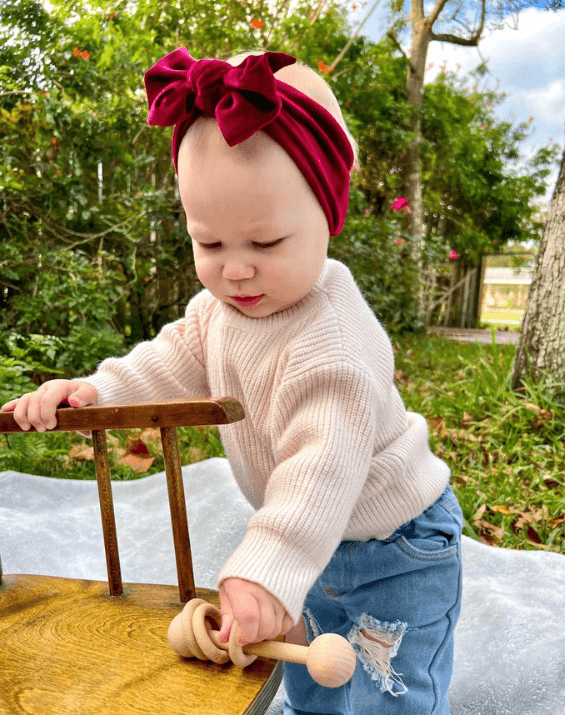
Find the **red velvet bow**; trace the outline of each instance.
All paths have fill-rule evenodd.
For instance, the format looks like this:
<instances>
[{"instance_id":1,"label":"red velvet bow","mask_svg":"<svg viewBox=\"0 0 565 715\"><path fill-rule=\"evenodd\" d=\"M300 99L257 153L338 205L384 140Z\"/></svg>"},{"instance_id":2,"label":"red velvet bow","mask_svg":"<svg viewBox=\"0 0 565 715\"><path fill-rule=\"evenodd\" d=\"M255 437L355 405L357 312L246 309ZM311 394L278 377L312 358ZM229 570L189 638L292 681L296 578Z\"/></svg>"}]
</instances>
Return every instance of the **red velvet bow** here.
<instances>
[{"instance_id":1,"label":"red velvet bow","mask_svg":"<svg viewBox=\"0 0 565 715\"><path fill-rule=\"evenodd\" d=\"M180 48L160 59L144 76L149 108L148 124L166 126L175 125L172 144L175 168L178 174L177 160L181 142L189 126L200 116L214 116L228 145L233 146L244 141L261 129L286 151L305 177L326 215L331 236L338 235L345 221L349 196L350 172L354 157L350 142L339 123L323 106L292 86L275 78L273 73L296 62L296 58L285 53L271 52L246 57L238 67L215 59L194 60L186 48Z\"/></svg>"},{"instance_id":2,"label":"red velvet bow","mask_svg":"<svg viewBox=\"0 0 565 715\"><path fill-rule=\"evenodd\" d=\"M194 60L186 48L180 48L164 57L145 74L145 83L150 110L148 120L149 125L171 126L182 120L191 123L200 116L215 116L221 131L229 146L239 144L273 121L280 114L282 102L275 85L274 72L296 62L296 58L284 53L271 52L256 56L249 56L243 65L233 67L229 63L213 59Z\"/></svg>"}]
</instances>

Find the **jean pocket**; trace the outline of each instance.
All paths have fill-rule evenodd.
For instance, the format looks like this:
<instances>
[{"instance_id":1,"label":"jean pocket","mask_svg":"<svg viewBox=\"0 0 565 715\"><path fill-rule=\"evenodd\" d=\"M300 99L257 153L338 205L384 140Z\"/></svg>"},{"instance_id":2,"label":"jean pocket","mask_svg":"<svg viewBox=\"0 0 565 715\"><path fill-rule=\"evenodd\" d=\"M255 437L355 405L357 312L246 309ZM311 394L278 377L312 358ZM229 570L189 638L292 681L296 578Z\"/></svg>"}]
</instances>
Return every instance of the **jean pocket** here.
<instances>
[{"instance_id":1,"label":"jean pocket","mask_svg":"<svg viewBox=\"0 0 565 715\"><path fill-rule=\"evenodd\" d=\"M438 532L437 535L424 538L417 538L409 539L403 535L395 542L395 546L408 556L414 560L431 562L444 560L456 557L458 556L458 543L453 543L454 539L451 535Z\"/></svg>"},{"instance_id":2,"label":"jean pocket","mask_svg":"<svg viewBox=\"0 0 565 715\"><path fill-rule=\"evenodd\" d=\"M460 540L461 527L458 520L454 514L455 507L448 511L443 505L437 504L423 512L420 516L415 518L402 532L399 537L394 543L399 549L412 558L422 561L435 561L450 558L458 555L458 544ZM450 509L454 502L450 501L446 506Z\"/></svg>"}]
</instances>

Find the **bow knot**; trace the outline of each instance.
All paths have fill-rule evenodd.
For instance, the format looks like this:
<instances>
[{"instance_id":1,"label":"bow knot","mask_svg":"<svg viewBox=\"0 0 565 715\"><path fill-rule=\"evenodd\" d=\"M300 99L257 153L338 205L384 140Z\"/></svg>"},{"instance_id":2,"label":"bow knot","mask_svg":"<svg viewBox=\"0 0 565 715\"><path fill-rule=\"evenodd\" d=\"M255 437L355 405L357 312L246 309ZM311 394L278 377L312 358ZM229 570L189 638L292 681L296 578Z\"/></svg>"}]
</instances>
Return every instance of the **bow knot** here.
<instances>
[{"instance_id":1,"label":"bow knot","mask_svg":"<svg viewBox=\"0 0 565 715\"><path fill-rule=\"evenodd\" d=\"M283 67L295 63L297 59L285 53L270 52L257 56L248 56L239 66L233 67L229 63L213 59L194 60L186 48L181 48L164 57L144 75L149 107L148 123L152 125L169 126L182 122L186 127L200 116L214 116L226 141L231 147L242 142L273 121L281 111L281 100L276 88L274 73Z\"/></svg>"}]
</instances>

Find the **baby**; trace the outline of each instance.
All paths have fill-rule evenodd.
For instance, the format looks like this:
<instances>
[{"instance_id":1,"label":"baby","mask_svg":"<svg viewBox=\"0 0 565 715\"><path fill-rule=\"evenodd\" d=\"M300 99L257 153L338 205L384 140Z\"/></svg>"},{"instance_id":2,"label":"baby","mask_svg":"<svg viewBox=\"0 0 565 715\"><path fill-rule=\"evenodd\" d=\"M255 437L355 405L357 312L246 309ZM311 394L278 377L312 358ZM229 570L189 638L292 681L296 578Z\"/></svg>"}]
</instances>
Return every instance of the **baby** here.
<instances>
[{"instance_id":1,"label":"baby","mask_svg":"<svg viewBox=\"0 0 565 715\"><path fill-rule=\"evenodd\" d=\"M284 53L257 51L222 60L194 60L183 47L160 60L145 76L151 124L174 125L173 156L197 273L205 289L191 299L182 318L164 327L155 339L138 344L126 357L103 360L94 376L73 380L54 380L6 405L22 428L53 429L57 404L68 403L73 407L203 396L231 396L243 403L245 420L219 428L226 455L242 492L255 509L244 538L218 576L223 618L220 638L226 642L234 619L239 623L243 643L283 636L293 642L306 642L327 631L348 637L359 659L351 682L331 690L315 684L303 665L285 664L285 715L344 714L449 715L448 692L453 663L453 634L461 606L461 510L449 483L451 470L430 451L427 422L421 415L407 411L394 384L393 346L344 263L327 258L328 240L340 232L346 217L350 175L358 150L329 86L317 73Z\"/></svg>"}]
</instances>

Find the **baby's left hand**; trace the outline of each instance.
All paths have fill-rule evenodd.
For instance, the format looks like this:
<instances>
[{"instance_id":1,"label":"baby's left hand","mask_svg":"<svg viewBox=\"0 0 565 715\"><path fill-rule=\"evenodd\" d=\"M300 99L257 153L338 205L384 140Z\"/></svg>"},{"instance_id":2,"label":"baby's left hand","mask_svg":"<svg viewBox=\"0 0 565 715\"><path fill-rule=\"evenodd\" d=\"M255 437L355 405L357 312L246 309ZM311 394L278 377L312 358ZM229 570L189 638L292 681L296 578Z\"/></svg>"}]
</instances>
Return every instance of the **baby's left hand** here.
<instances>
[{"instance_id":1,"label":"baby's left hand","mask_svg":"<svg viewBox=\"0 0 565 715\"><path fill-rule=\"evenodd\" d=\"M239 645L250 643L273 639L278 636L286 634L293 625L292 619L279 601L260 585L243 579L235 578L228 578L222 582L219 591L221 601L222 621L222 626L219 637L222 642L227 642L233 621L237 621L239 625Z\"/></svg>"}]
</instances>

